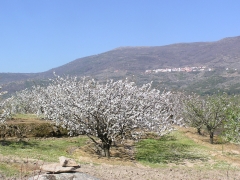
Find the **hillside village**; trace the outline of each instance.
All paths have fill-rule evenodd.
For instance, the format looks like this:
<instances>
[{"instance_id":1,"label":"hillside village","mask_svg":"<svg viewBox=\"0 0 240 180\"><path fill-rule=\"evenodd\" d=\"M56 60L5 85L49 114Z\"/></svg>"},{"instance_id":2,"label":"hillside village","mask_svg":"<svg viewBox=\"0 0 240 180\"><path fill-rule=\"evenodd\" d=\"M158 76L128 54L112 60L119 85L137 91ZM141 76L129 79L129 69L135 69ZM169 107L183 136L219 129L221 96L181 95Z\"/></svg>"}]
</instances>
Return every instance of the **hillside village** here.
<instances>
[{"instance_id":1,"label":"hillside village","mask_svg":"<svg viewBox=\"0 0 240 180\"><path fill-rule=\"evenodd\" d=\"M210 68L209 68L205 66L197 66L195 67L185 67L179 68L181 67L177 68L167 68L163 69L147 70L144 72L147 74L155 73L164 72L189 72L204 71L211 71L214 69Z\"/></svg>"}]
</instances>

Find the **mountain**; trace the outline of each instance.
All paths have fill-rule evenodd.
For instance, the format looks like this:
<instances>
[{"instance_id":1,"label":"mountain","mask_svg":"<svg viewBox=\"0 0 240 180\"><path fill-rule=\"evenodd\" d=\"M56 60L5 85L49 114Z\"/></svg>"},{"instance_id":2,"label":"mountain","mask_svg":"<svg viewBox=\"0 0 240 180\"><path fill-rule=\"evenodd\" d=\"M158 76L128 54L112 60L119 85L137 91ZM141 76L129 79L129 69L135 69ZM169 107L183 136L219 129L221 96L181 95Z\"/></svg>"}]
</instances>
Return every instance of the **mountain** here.
<instances>
[{"instance_id":1,"label":"mountain","mask_svg":"<svg viewBox=\"0 0 240 180\"><path fill-rule=\"evenodd\" d=\"M135 81L138 84L144 83L149 81L153 81L156 87L181 90L193 91L205 94L213 92L217 90L227 91L231 93L235 93L240 92L240 84L238 79L240 75L240 36L226 38L213 42L205 42L183 43L173 44L164 46L134 47L121 47L99 54L77 59L59 67L54 68L48 71L40 73L0 73L0 83L3 87L11 92L33 85L33 84L46 82L48 78L52 77L55 71L57 75L86 76L91 76L101 81L108 79L119 79L128 77ZM198 67L198 71L184 72L188 70L165 72L158 72L153 70L166 69L183 68L185 67ZM199 70L204 66L206 70Z\"/></svg>"}]
</instances>

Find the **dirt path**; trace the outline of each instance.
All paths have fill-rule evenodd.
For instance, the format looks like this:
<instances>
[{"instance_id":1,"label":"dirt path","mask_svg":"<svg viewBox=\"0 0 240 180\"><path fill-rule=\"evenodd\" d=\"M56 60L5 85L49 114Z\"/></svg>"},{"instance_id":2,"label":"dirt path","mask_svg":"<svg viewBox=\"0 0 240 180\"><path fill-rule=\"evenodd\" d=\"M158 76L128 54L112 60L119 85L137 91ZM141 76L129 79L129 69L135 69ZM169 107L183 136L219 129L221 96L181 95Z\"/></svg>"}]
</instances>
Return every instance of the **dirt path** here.
<instances>
[{"instance_id":1,"label":"dirt path","mask_svg":"<svg viewBox=\"0 0 240 180\"><path fill-rule=\"evenodd\" d=\"M115 165L102 164L97 166L95 165L82 165L81 172L87 173L98 178L102 180L158 180L201 180L234 180L240 179L240 172L237 170L233 170L229 171L225 170L198 170L190 168L153 168L133 166Z\"/></svg>"}]
</instances>

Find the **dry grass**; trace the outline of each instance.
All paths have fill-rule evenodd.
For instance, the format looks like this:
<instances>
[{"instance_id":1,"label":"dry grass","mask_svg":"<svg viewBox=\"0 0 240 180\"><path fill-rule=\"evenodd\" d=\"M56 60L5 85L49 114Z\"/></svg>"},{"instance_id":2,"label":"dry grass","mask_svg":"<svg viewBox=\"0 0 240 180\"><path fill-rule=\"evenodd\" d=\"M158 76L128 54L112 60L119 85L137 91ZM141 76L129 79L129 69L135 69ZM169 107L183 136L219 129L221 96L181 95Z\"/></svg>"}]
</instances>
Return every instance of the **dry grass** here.
<instances>
[{"instance_id":1,"label":"dry grass","mask_svg":"<svg viewBox=\"0 0 240 180\"><path fill-rule=\"evenodd\" d=\"M225 162L226 163L232 166L240 167L240 145L226 142L221 142L221 139L218 139L216 136L214 140L215 143L214 144L210 144L209 141L209 137L207 134L207 133L201 136L196 133L194 129L190 128L179 128L180 131L184 133L187 137L193 140L198 144L207 148L207 153L212 160Z\"/></svg>"},{"instance_id":2,"label":"dry grass","mask_svg":"<svg viewBox=\"0 0 240 180\"><path fill-rule=\"evenodd\" d=\"M17 114L13 116L12 119L8 120L7 123L7 124L11 125L9 124L22 124L37 123L35 124L41 123L45 123L48 121L40 119L34 114Z\"/></svg>"}]
</instances>

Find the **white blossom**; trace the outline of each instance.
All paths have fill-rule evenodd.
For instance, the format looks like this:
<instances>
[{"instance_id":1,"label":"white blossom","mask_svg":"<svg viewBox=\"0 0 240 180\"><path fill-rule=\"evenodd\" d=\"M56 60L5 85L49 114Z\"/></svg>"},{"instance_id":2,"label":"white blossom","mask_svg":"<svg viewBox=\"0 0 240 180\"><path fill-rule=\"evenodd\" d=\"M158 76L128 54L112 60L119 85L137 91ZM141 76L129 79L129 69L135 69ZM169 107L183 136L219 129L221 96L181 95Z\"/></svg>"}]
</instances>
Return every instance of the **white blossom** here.
<instances>
[{"instance_id":1,"label":"white blossom","mask_svg":"<svg viewBox=\"0 0 240 180\"><path fill-rule=\"evenodd\" d=\"M152 131L161 135L170 131L174 122L179 123L177 114L173 111L177 110L176 103L177 96L170 92L160 92L159 90L151 88L151 83L145 84L138 88L133 82L128 82L128 80L121 80L117 81L109 80L105 83L100 83L92 79L84 77L80 79L76 77L56 77L49 86L45 87L36 86L30 91L22 91L18 96L18 98L24 98L29 102L23 102L27 106L31 106L30 110L36 110L37 113L47 119L51 120L68 128L72 133L85 134L94 140L91 136L100 138L102 142L101 146L104 150L104 145L108 146L108 150L110 148L112 141L116 140L116 138L125 139L126 136L137 139L147 131Z\"/></svg>"},{"instance_id":2,"label":"white blossom","mask_svg":"<svg viewBox=\"0 0 240 180\"><path fill-rule=\"evenodd\" d=\"M8 99L6 100L4 100L0 99L0 119L0 123L4 123L6 119L10 114L10 113L9 109L6 109L4 108L6 103L7 103ZM6 91L2 91L3 92L0 92L0 97L1 99L1 96L7 93ZM0 89L1 91L2 87L0 85Z\"/></svg>"}]
</instances>

